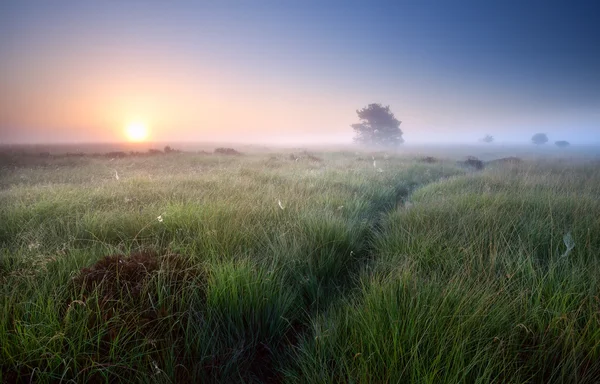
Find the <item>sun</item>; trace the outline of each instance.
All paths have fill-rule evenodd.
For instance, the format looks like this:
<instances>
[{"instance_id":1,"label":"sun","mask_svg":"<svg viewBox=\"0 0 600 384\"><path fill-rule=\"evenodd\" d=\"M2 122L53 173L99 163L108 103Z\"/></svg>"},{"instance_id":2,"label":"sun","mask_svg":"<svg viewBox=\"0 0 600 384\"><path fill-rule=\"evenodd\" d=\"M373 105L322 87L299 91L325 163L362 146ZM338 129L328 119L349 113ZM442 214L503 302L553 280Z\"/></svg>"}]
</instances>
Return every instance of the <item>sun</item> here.
<instances>
[{"instance_id":1,"label":"sun","mask_svg":"<svg viewBox=\"0 0 600 384\"><path fill-rule=\"evenodd\" d=\"M127 125L125 132L127 137L129 141L136 142L141 142L146 140L148 136L148 130L145 124L138 122L134 122Z\"/></svg>"}]
</instances>

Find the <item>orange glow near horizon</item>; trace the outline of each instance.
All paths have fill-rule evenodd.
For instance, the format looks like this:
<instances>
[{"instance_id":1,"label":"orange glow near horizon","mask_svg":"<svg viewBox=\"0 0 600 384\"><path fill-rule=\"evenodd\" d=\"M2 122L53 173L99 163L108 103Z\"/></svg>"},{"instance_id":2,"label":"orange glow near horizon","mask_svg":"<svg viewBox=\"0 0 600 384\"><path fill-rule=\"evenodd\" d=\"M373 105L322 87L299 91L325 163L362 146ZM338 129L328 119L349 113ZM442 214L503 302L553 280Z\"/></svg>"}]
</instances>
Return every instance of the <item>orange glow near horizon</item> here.
<instances>
[{"instance_id":1,"label":"orange glow near horizon","mask_svg":"<svg viewBox=\"0 0 600 384\"><path fill-rule=\"evenodd\" d=\"M125 132L128 140L131 142L143 142L147 140L149 133L147 126L143 123L139 122L133 122L128 124Z\"/></svg>"}]
</instances>

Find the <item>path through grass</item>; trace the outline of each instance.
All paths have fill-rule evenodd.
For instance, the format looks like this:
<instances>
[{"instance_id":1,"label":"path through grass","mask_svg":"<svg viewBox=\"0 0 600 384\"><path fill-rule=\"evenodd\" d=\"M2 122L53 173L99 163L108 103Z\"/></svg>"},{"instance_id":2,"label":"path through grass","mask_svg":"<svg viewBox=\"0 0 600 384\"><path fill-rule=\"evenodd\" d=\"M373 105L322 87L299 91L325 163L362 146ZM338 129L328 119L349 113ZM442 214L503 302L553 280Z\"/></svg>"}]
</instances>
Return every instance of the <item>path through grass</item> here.
<instances>
[{"instance_id":1,"label":"path through grass","mask_svg":"<svg viewBox=\"0 0 600 384\"><path fill-rule=\"evenodd\" d=\"M153 158L85 159L3 169L0 196L0 278L2 282L0 330L2 381L32 380L36 381L243 382L592 382L599 376L598 252L600 176L594 163L531 162L502 166L475 173L459 168L452 161L424 163L406 157L377 154L375 168L370 154L326 153L296 158L282 154L233 157L181 154ZM565 241L576 246L566 252Z\"/></svg>"}]
</instances>

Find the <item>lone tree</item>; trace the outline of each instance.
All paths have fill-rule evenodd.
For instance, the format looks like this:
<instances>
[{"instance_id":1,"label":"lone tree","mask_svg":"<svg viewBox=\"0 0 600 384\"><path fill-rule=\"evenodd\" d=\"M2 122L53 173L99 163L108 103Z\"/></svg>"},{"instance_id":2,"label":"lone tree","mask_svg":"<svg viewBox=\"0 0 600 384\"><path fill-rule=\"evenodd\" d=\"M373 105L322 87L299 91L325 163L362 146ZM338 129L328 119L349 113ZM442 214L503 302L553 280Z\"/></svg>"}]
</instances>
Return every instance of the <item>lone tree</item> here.
<instances>
[{"instance_id":1,"label":"lone tree","mask_svg":"<svg viewBox=\"0 0 600 384\"><path fill-rule=\"evenodd\" d=\"M557 141L556 140L555 145L561 148L567 147L571 144L567 141L561 140L562 141Z\"/></svg>"},{"instance_id":2,"label":"lone tree","mask_svg":"<svg viewBox=\"0 0 600 384\"><path fill-rule=\"evenodd\" d=\"M494 141L494 137L490 135L485 135L487 136L484 136L481 140L486 143L492 143Z\"/></svg>"},{"instance_id":3,"label":"lone tree","mask_svg":"<svg viewBox=\"0 0 600 384\"><path fill-rule=\"evenodd\" d=\"M548 143L548 138L546 134L544 133L537 133L533 135L531 139L534 144L538 145L545 144L547 141Z\"/></svg>"},{"instance_id":4,"label":"lone tree","mask_svg":"<svg viewBox=\"0 0 600 384\"><path fill-rule=\"evenodd\" d=\"M400 127L401 121L395 118L394 114L390 110L389 106L384 107L380 104L373 103L362 109L356 111L361 123L351 125L356 134L354 141L358 143L366 145L394 147L404 142L402 137L403 133Z\"/></svg>"}]
</instances>

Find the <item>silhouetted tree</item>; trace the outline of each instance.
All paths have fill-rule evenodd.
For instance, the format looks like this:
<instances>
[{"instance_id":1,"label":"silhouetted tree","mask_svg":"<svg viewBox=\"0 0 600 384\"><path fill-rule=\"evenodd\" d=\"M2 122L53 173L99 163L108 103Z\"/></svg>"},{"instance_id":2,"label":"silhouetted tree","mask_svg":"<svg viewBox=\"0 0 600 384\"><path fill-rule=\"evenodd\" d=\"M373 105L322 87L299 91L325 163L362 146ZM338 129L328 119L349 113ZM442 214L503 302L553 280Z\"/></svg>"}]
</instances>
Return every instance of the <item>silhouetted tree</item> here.
<instances>
[{"instance_id":1,"label":"silhouetted tree","mask_svg":"<svg viewBox=\"0 0 600 384\"><path fill-rule=\"evenodd\" d=\"M373 103L360 110L356 111L361 123L351 125L356 134L354 140L358 143L366 145L385 146L391 147L396 146L404 142L402 137L403 133L400 128L401 121L395 118L394 114L390 110L389 106L384 107L380 104Z\"/></svg>"},{"instance_id":2,"label":"silhouetted tree","mask_svg":"<svg viewBox=\"0 0 600 384\"><path fill-rule=\"evenodd\" d=\"M534 144L538 145L545 144L547 141L548 143L548 138L546 134L544 133L537 133L533 135L531 139Z\"/></svg>"},{"instance_id":3,"label":"silhouetted tree","mask_svg":"<svg viewBox=\"0 0 600 384\"><path fill-rule=\"evenodd\" d=\"M556 140L555 145L562 148L567 147L571 144L567 141L561 140L562 141L557 141Z\"/></svg>"},{"instance_id":4,"label":"silhouetted tree","mask_svg":"<svg viewBox=\"0 0 600 384\"><path fill-rule=\"evenodd\" d=\"M484 136L481 140L486 143L492 143L494 141L494 137L490 135L485 135L487 136Z\"/></svg>"}]
</instances>

